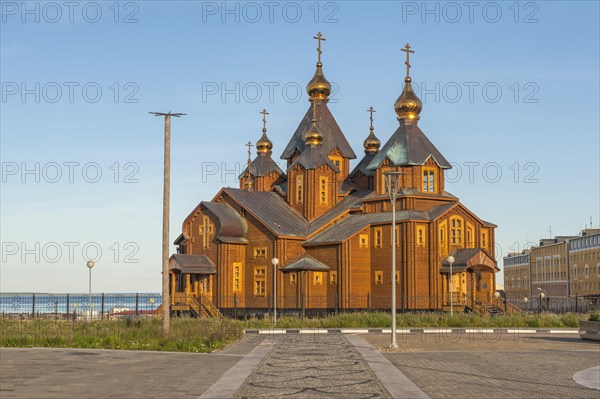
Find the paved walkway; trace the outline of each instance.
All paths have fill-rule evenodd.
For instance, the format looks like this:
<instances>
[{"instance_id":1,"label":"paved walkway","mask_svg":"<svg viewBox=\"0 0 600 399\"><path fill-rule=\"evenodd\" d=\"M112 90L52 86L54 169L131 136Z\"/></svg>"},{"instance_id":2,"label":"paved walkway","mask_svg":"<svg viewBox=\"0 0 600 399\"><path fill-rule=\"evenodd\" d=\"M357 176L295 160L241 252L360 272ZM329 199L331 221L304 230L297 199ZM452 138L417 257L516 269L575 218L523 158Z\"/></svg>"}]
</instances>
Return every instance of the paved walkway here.
<instances>
[{"instance_id":1,"label":"paved walkway","mask_svg":"<svg viewBox=\"0 0 600 399\"><path fill-rule=\"evenodd\" d=\"M296 335L282 335L270 337L276 342L270 355L264 359L236 394L235 398L391 398L382 384L359 353L343 334L300 334Z\"/></svg>"},{"instance_id":2,"label":"paved walkway","mask_svg":"<svg viewBox=\"0 0 600 399\"><path fill-rule=\"evenodd\" d=\"M400 352L389 352L390 334L277 334L269 336L250 336L224 351L208 354L67 349L0 349L0 395L1 399L48 398L190 398L330 398L428 398L598 398L598 390L593 388L600 364L600 344L590 341L582 341L574 334L403 334L398 337Z\"/></svg>"},{"instance_id":3,"label":"paved walkway","mask_svg":"<svg viewBox=\"0 0 600 399\"><path fill-rule=\"evenodd\" d=\"M187 399L197 398L263 340L256 337L241 341L225 351L211 354L103 350L38 348L32 349L20 349L4 348L0 349L0 398L5 399L17 398L22 399L52 398L71 399L147 398L152 399L166 398Z\"/></svg>"},{"instance_id":4,"label":"paved walkway","mask_svg":"<svg viewBox=\"0 0 600 399\"><path fill-rule=\"evenodd\" d=\"M369 342L381 349L389 360L413 382L432 398L571 398L599 398L597 391L578 384L572 378L575 373L586 368L600 365L600 345L592 341L582 341L577 336L556 334L516 335L512 334L482 335L441 334L436 335L408 335L399 339L400 351L393 353L388 351L389 336L379 335L365 337Z\"/></svg>"}]
</instances>

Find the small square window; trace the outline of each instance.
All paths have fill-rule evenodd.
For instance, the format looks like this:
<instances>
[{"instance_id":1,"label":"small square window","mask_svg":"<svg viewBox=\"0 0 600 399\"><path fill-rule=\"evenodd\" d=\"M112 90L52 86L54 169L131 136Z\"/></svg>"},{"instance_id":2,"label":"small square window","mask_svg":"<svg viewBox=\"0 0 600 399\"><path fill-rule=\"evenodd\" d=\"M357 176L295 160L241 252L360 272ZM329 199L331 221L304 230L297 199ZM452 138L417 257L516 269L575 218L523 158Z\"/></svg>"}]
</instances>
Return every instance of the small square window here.
<instances>
[{"instance_id":1,"label":"small square window","mask_svg":"<svg viewBox=\"0 0 600 399\"><path fill-rule=\"evenodd\" d=\"M359 247L362 248L368 248L369 244L368 234L362 234L360 235L359 236Z\"/></svg>"},{"instance_id":2,"label":"small square window","mask_svg":"<svg viewBox=\"0 0 600 399\"><path fill-rule=\"evenodd\" d=\"M330 284L337 284L337 271L331 271L330 274Z\"/></svg>"},{"instance_id":3,"label":"small square window","mask_svg":"<svg viewBox=\"0 0 600 399\"><path fill-rule=\"evenodd\" d=\"M314 277L313 281L315 285L322 285L323 278L322 277L322 272L314 272Z\"/></svg>"},{"instance_id":4,"label":"small square window","mask_svg":"<svg viewBox=\"0 0 600 399\"><path fill-rule=\"evenodd\" d=\"M254 258L266 258L267 256L267 248L265 247L254 248Z\"/></svg>"}]
</instances>

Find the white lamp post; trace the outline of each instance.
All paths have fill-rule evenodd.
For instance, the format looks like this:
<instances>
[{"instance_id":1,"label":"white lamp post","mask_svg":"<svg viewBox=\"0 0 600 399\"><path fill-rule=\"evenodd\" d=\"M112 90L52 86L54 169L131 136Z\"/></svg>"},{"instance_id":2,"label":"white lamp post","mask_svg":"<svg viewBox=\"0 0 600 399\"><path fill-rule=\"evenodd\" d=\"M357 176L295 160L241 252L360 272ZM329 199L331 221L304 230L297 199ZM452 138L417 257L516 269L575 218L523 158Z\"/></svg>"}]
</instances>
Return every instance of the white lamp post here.
<instances>
[{"instance_id":1,"label":"white lamp post","mask_svg":"<svg viewBox=\"0 0 600 399\"><path fill-rule=\"evenodd\" d=\"M545 294L544 290L539 287L536 288L540 291L539 296L539 311L541 314L542 310L542 302L545 296Z\"/></svg>"},{"instance_id":2,"label":"white lamp post","mask_svg":"<svg viewBox=\"0 0 600 399\"><path fill-rule=\"evenodd\" d=\"M453 276L453 263L455 262L455 258L451 255L446 258L446 259L449 263L450 267L449 284L450 305L451 317L453 314L453 288L452 284Z\"/></svg>"},{"instance_id":3,"label":"white lamp post","mask_svg":"<svg viewBox=\"0 0 600 399\"><path fill-rule=\"evenodd\" d=\"M274 296L273 305L274 303L273 312L274 325L276 325L277 315L277 273L276 273L279 262L278 258L274 258L271 260L273 267L273 278Z\"/></svg>"},{"instance_id":4,"label":"white lamp post","mask_svg":"<svg viewBox=\"0 0 600 399\"><path fill-rule=\"evenodd\" d=\"M87 261L87 266L89 270L89 320L91 323L92 319L92 296L91 292L92 280L92 269L94 266L94 261L90 260Z\"/></svg>"},{"instance_id":5,"label":"white lamp post","mask_svg":"<svg viewBox=\"0 0 600 399\"><path fill-rule=\"evenodd\" d=\"M391 349L397 349L398 347L396 340L396 293L396 213L396 204L399 176L405 174L402 172L391 172L384 172L386 186L392 206L392 271L391 275L392 291L392 320L391 343L390 345Z\"/></svg>"}]
</instances>

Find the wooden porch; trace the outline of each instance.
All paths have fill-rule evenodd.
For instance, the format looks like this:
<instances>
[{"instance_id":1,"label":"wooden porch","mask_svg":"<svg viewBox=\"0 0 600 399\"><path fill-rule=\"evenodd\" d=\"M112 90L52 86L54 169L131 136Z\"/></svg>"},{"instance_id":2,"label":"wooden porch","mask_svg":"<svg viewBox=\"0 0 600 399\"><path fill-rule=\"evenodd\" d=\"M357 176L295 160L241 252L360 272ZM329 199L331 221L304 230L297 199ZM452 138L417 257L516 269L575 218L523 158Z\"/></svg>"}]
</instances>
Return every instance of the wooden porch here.
<instances>
[{"instance_id":1,"label":"wooden porch","mask_svg":"<svg viewBox=\"0 0 600 399\"><path fill-rule=\"evenodd\" d=\"M485 292L472 295L462 292L453 292L452 297L452 307L455 312L461 312L465 311L472 312L482 315L515 314L521 312L521 309L505 300L501 297L497 296L493 293ZM450 294L445 292L442 310L449 312L451 308Z\"/></svg>"}]
</instances>

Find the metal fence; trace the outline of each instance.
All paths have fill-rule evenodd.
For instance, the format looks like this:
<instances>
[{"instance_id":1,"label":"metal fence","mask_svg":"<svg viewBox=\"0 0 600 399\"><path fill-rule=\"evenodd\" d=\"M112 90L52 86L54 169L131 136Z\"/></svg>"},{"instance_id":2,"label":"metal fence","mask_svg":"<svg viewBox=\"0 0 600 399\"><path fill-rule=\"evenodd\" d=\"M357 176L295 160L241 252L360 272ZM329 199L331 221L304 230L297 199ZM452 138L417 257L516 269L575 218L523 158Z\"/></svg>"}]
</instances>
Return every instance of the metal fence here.
<instances>
[{"instance_id":1,"label":"metal fence","mask_svg":"<svg viewBox=\"0 0 600 399\"><path fill-rule=\"evenodd\" d=\"M561 314L566 313L589 313L600 309L600 297L547 297L543 299L540 306L539 298L534 298L526 302L522 300L509 300L490 294L470 297L456 293L453 297L453 312L480 312L493 314L512 313L521 311L532 313L548 312ZM319 295L278 296L277 303L277 311L279 315L307 316L320 316L346 312L382 311L389 312L391 307L389 297L366 294L361 295L355 294L344 297ZM225 316L236 318L249 317L255 316L259 317L273 314L273 296L266 295L260 298L239 298L235 296L220 296L216 298L217 305ZM397 312L402 313L442 312L450 310L450 300L448 295L440 296L406 296L398 295L397 304Z\"/></svg>"},{"instance_id":2,"label":"metal fence","mask_svg":"<svg viewBox=\"0 0 600 399\"><path fill-rule=\"evenodd\" d=\"M161 293L106 293L92 294L91 304L88 294L48 294L40 293L20 294L0 294L0 318L40 318L70 320L82 320L93 319L108 319L151 316L162 303ZM390 304L386 298L366 294L343 297L328 297L323 295L303 296L279 296L277 304L277 311L280 315L317 316L343 312L370 311L390 311ZM508 299L505 304L502 298L494 302L500 310L509 308L511 304L520 310L528 312L577 313L587 313L600 309L600 297L534 297L528 301ZM268 295L257 298L245 298L235 296L217 296L215 304L225 316L235 318L250 317L254 316L263 317L273 313L273 297ZM448 310L448 299L435 296L404 297L399 294L397 312L409 312L444 311ZM455 298L454 305L454 312L471 312L473 303Z\"/></svg>"},{"instance_id":3,"label":"metal fence","mask_svg":"<svg viewBox=\"0 0 600 399\"><path fill-rule=\"evenodd\" d=\"M150 316L162 302L162 296L157 293L102 293L92 294L90 303L89 294L48 294L40 293L22 294L0 294L0 317L9 318L41 318L74 320L89 319L91 314L91 319L101 319L122 318L138 316Z\"/></svg>"},{"instance_id":4,"label":"metal fence","mask_svg":"<svg viewBox=\"0 0 600 399\"><path fill-rule=\"evenodd\" d=\"M524 311L535 312L568 313L589 313L594 311L600 309L600 296L578 297L533 297L526 301L523 299L511 299L507 301Z\"/></svg>"}]
</instances>

